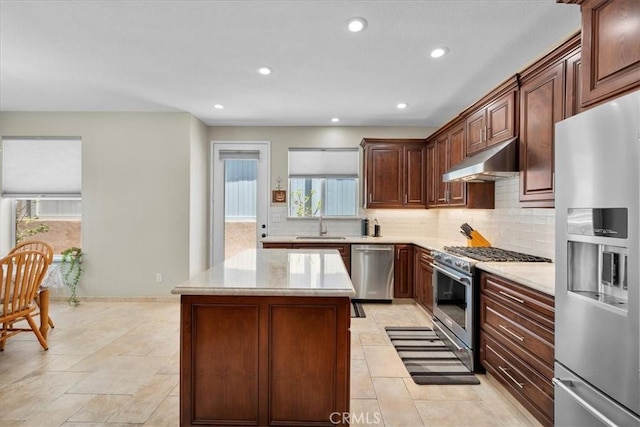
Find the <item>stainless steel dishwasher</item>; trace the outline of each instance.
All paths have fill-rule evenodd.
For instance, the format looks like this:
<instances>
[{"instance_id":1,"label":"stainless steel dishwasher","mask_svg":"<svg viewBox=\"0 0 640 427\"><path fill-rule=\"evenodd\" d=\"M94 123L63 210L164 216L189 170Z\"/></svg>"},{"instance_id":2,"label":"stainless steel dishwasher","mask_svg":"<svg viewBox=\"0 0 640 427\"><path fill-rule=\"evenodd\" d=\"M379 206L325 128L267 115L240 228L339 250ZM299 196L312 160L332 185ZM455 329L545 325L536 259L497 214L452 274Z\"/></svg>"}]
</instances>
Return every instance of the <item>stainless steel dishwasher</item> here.
<instances>
[{"instance_id":1,"label":"stainless steel dishwasher","mask_svg":"<svg viewBox=\"0 0 640 427\"><path fill-rule=\"evenodd\" d=\"M390 302L393 297L394 269L394 245L352 245L351 260L351 277L356 293L354 300L382 301Z\"/></svg>"}]
</instances>

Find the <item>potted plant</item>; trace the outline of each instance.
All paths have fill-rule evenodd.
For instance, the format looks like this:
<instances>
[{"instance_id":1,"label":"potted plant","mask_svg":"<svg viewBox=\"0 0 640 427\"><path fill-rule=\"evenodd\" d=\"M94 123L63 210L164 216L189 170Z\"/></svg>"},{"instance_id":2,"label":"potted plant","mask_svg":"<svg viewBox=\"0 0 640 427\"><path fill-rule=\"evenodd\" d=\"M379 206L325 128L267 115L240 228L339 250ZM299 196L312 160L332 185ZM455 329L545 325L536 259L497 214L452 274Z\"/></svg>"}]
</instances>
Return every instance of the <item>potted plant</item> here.
<instances>
[{"instance_id":1,"label":"potted plant","mask_svg":"<svg viewBox=\"0 0 640 427\"><path fill-rule=\"evenodd\" d=\"M69 304L75 306L79 305L79 301L76 295L76 290L83 271L82 262L82 257L83 255L81 249L77 247L72 247L62 251L61 268L62 276L64 284L69 287L71 294L68 300Z\"/></svg>"}]
</instances>

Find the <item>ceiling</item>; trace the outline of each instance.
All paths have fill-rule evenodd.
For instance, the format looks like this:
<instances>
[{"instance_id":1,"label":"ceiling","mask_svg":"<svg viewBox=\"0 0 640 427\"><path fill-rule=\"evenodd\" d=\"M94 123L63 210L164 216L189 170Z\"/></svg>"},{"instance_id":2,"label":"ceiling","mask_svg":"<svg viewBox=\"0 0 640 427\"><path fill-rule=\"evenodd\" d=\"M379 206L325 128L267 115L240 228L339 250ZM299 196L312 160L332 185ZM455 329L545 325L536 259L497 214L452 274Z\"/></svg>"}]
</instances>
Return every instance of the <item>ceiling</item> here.
<instances>
[{"instance_id":1,"label":"ceiling","mask_svg":"<svg viewBox=\"0 0 640 427\"><path fill-rule=\"evenodd\" d=\"M48 1L0 0L0 111L104 111L189 112L210 126L295 125L328 126L332 117L340 118L339 126L440 126L513 74L577 31L580 25L579 7L548 0L372 0L276 0L230 1L198 0ZM363 17L369 22L364 32L352 33L345 28L348 18ZM448 46L449 53L436 61L428 55L437 46ZM261 76L256 70L263 65L274 69L270 76ZM400 101L409 104L403 111L395 107ZM215 109L213 104L222 104L225 109Z\"/></svg>"}]
</instances>

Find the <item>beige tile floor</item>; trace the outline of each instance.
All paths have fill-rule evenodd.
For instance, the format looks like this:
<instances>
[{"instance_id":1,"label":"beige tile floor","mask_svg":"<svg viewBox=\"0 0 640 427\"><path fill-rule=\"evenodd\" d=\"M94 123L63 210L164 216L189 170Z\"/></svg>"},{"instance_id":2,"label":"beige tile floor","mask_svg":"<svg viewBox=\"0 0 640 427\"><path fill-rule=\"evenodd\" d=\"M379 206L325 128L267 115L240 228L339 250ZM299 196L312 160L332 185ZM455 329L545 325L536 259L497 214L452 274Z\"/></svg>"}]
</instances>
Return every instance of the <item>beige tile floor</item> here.
<instances>
[{"instance_id":1,"label":"beige tile floor","mask_svg":"<svg viewBox=\"0 0 640 427\"><path fill-rule=\"evenodd\" d=\"M50 309L57 328L49 333L49 351L43 352L32 334L22 334L8 340L5 351L0 353L0 426L178 426L179 302L83 302L80 306L72 308L62 301L54 301ZM537 426L537 422L490 377L479 375L482 384L475 386L419 386L414 384L384 332L384 326L430 325L430 318L414 304L369 305L365 306L366 318L352 320L352 351L351 394L352 426Z\"/></svg>"}]
</instances>

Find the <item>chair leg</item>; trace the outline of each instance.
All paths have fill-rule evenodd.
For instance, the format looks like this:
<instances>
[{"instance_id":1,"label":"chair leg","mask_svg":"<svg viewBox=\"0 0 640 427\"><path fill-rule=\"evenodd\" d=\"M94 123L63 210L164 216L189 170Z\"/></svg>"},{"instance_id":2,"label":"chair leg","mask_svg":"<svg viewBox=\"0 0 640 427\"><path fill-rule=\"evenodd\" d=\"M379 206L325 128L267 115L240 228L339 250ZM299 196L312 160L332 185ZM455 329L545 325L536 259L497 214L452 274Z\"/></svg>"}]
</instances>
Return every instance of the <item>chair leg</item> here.
<instances>
[{"instance_id":1,"label":"chair leg","mask_svg":"<svg viewBox=\"0 0 640 427\"><path fill-rule=\"evenodd\" d=\"M26 318L32 330L36 336L41 345L45 351L48 350L48 345L45 339L41 333L35 321L32 317L31 315L27 315Z\"/></svg>"},{"instance_id":2,"label":"chair leg","mask_svg":"<svg viewBox=\"0 0 640 427\"><path fill-rule=\"evenodd\" d=\"M49 315L48 317L48 323L49 325L52 329L55 328L54 322L53 321ZM38 294L35 300L36 304L40 310L40 294Z\"/></svg>"},{"instance_id":3,"label":"chair leg","mask_svg":"<svg viewBox=\"0 0 640 427\"><path fill-rule=\"evenodd\" d=\"M2 325L2 329L0 331L0 351L4 351L5 343L7 339L8 329L11 326L7 323L3 323Z\"/></svg>"}]
</instances>

